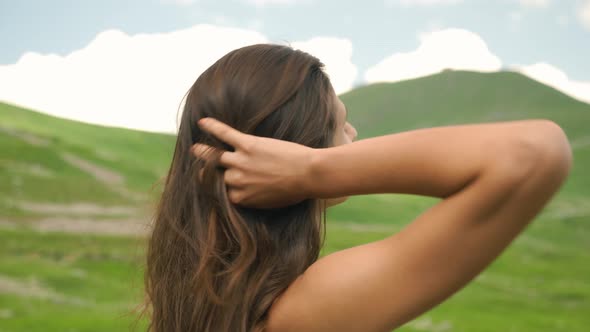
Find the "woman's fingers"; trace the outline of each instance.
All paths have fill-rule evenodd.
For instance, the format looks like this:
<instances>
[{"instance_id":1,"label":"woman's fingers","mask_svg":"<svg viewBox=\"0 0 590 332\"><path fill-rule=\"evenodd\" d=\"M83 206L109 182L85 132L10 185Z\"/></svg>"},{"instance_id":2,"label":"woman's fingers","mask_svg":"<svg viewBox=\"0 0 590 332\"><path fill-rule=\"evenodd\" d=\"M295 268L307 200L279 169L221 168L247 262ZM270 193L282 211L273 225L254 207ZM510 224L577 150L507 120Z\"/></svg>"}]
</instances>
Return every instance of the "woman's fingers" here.
<instances>
[{"instance_id":1,"label":"woman's fingers","mask_svg":"<svg viewBox=\"0 0 590 332\"><path fill-rule=\"evenodd\" d=\"M224 181L227 185L232 187L235 188L243 188L246 184L245 180L246 180L244 175L241 170L234 168L230 168L225 170L224 175Z\"/></svg>"},{"instance_id":2,"label":"woman's fingers","mask_svg":"<svg viewBox=\"0 0 590 332\"><path fill-rule=\"evenodd\" d=\"M222 141L232 146L238 150L241 146L243 141L245 141L249 136L229 126L224 123L213 118L203 118L198 121L198 125L205 131L209 132ZM237 163L235 152L223 151L218 162L223 166L227 167L236 165ZM211 151L208 149L217 150L209 146L202 144L195 144L192 149L194 154L198 157L207 158L207 154Z\"/></svg>"},{"instance_id":3,"label":"woman's fingers","mask_svg":"<svg viewBox=\"0 0 590 332\"><path fill-rule=\"evenodd\" d=\"M212 147L204 144L196 143L198 144L194 144L191 148L191 151L195 156L199 158L208 160L210 156L210 153L216 149Z\"/></svg>"},{"instance_id":4,"label":"woman's fingers","mask_svg":"<svg viewBox=\"0 0 590 332\"><path fill-rule=\"evenodd\" d=\"M211 156L210 153L219 150L215 148L204 144L197 143L192 146L191 151L196 157L208 160ZM235 153L228 151L223 151L219 159L219 164L225 167L229 167L235 165Z\"/></svg>"},{"instance_id":5,"label":"woman's fingers","mask_svg":"<svg viewBox=\"0 0 590 332\"><path fill-rule=\"evenodd\" d=\"M204 130L212 134L217 138L235 148L240 147L240 143L245 135L239 131L213 118L203 118L198 121L198 125Z\"/></svg>"}]
</instances>

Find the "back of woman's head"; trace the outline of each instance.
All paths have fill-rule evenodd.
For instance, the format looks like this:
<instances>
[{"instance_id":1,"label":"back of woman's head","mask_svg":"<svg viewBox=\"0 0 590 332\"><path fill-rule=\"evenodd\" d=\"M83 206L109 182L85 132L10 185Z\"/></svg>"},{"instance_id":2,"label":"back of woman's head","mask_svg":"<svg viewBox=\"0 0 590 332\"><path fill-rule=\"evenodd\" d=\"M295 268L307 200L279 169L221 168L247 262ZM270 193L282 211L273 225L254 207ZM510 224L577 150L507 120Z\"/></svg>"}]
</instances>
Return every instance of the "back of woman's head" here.
<instances>
[{"instance_id":1,"label":"back of woman's head","mask_svg":"<svg viewBox=\"0 0 590 332\"><path fill-rule=\"evenodd\" d=\"M321 62L313 56L286 46L260 44L241 48L228 53L199 76L187 95L172 162L154 218L153 231L147 252L146 291L151 313L150 330L157 331L253 331L255 326L262 326L272 302L310 265L318 258L325 234L325 213L320 201L310 199L285 208L267 210L238 207L229 201L223 178L224 169L218 165L215 158L199 159L190 153L192 144L201 143L227 150L233 149L197 127L197 121L204 117L213 117L245 133L291 141L316 148L331 146L335 128L333 104L334 92Z\"/></svg>"}]
</instances>

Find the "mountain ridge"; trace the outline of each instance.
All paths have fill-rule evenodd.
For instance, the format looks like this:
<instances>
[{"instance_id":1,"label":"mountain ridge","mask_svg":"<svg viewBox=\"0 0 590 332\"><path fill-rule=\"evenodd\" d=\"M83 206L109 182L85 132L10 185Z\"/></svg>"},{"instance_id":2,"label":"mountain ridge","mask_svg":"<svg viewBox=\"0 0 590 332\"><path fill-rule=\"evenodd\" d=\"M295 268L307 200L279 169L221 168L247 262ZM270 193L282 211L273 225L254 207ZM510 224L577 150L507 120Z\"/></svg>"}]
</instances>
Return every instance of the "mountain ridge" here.
<instances>
[{"instance_id":1,"label":"mountain ridge","mask_svg":"<svg viewBox=\"0 0 590 332\"><path fill-rule=\"evenodd\" d=\"M84 200L106 203L127 202L134 192L144 194L152 189L155 183L164 176L168 168L175 141L175 135L85 123L77 120L65 119L0 102L0 149L5 152L0 164L0 180L10 184L0 189L0 196L16 198L27 201L41 201L45 199L61 203ZM580 101L518 73L510 72L486 73L447 70L430 76L392 83L378 83L357 88L340 96L349 111L349 121L358 129L359 139L413 129L444 125L538 118L550 119L562 126L570 139L580 165L590 164L587 143L590 139L590 105ZM585 186L590 187L590 177L584 176L581 166L574 165L571 186L572 193L583 194ZM118 182L104 182L97 172L122 180ZM39 176L40 173L53 174L52 178ZM0 199L0 207L7 205L6 200ZM10 209L12 217L20 214ZM32 167L37 171L23 172Z\"/></svg>"}]
</instances>

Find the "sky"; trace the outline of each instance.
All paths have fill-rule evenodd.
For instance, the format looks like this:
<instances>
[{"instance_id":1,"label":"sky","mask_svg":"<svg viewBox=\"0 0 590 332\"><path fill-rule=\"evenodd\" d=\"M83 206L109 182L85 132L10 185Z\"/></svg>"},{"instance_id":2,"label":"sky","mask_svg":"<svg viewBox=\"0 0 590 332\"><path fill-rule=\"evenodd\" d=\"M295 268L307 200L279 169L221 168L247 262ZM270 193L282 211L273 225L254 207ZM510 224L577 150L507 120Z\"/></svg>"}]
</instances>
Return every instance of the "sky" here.
<instances>
[{"instance_id":1,"label":"sky","mask_svg":"<svg viewBox=\"0 0 590 332\"><path fill-rule=\"evenodd\" d=\"M437 73L446 68L487 72L502 70L517 71L553 87L577 99L590 102L590 0L381 0L349 1L324 0L54 0L0 0L0 100L58 116L93 123L160 132L175 133L177 124L177 115L183 96L200 74L216 60L233 49L255 43L278 43L307 51L322 60L337 92L343 93L357 86L378 82L394 82Z\"/></svg>"}]
</instances>

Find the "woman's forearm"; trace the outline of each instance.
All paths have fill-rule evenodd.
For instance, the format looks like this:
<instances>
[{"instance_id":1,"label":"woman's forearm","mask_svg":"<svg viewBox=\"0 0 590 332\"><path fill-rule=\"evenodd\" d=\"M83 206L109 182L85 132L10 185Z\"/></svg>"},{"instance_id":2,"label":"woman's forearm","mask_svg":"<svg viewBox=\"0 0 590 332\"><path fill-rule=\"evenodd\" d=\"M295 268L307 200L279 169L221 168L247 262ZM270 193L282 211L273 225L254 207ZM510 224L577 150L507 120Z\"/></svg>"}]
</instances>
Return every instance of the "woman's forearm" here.
<instances>
[{"instance_id":1,"label":"woman's forearm","mask_svg":"<svg viewBox=\"0 0 590 332\"><path fill-rule=\"evenodd\" d=\"M496 165L510 165L517 174L520 168L527 167L526 160L533 160L548 140L545 129L557 127L551 121L542 119L448 126L419 129L362 140L349 144L332 148L316 150L312 162L309 186L310 196L324 198L375 193L404 193L445 198L457 192L488 169L492 169Z\"/></svg>"}]
</instances>

